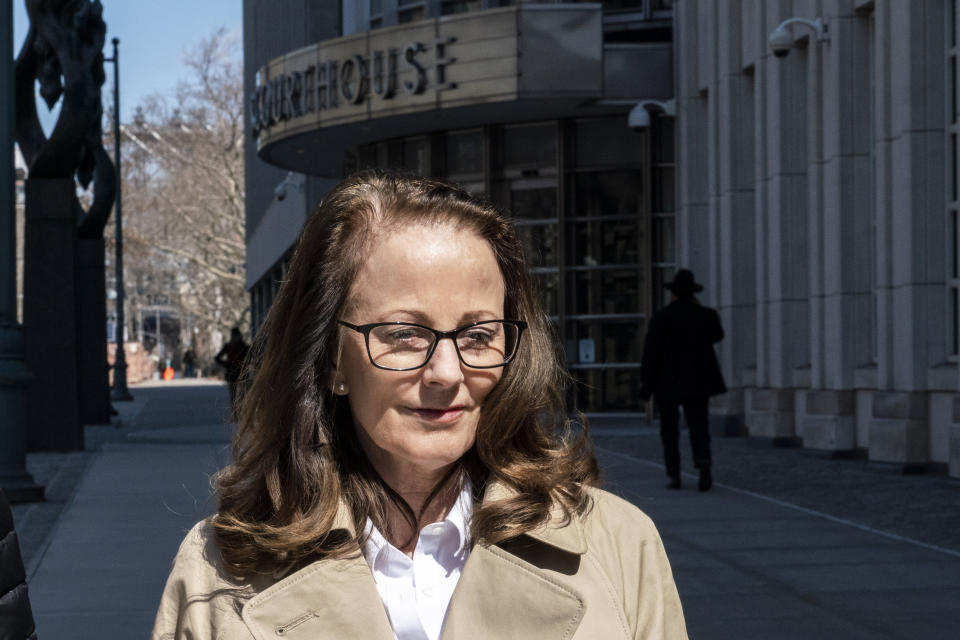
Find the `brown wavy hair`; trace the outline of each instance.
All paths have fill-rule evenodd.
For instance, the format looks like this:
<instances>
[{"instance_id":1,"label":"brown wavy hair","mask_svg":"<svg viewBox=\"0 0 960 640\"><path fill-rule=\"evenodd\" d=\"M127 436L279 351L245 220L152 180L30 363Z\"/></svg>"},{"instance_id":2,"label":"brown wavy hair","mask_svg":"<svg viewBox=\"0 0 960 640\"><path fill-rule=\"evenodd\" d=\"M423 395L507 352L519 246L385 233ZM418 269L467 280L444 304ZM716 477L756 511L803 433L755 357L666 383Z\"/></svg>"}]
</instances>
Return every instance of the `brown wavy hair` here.
<instances>
[{"instance_id":1,"label":"brown wavy hair","mask_svg":"<svg viewBox=\"0 0 960 640\"><path fill-rule=\"evenodd\" d=\"M220 506L213 522L215 540L229 571L238 577L303 563L318 556L339 557L357 553L368 517L383 531L389 505L398 506L412 526L420 517L375 473L358 443L348 402L331 392L331 376L337 357L341 315L349 302L349 292L376 233L395 225L444 222L479 234L490 243L505 282L505 317L529 323L518 353L483 404L474 445L433 492L434 499L444 484L458 486L469 476L477 499L493 479L513 490L508 498L475 502L471 525L471 540L492 544L513 538L547 521L552 504L559 504L569 518L588 510L590 502L584 487L598 482L598 471L586 429L574 438L563 399L568 377L561 365L553 328L536 299L521 243L508 220L498 210L461 189L435 180L368 170L348 178L327 194L303 227L286 276L266 320L254 339L241 387L238 428L233 447L234 463L220 472L214 483ZM334 526L339 505L347 505L357 534L344 537Z\"/></svg>"}]
</instances>

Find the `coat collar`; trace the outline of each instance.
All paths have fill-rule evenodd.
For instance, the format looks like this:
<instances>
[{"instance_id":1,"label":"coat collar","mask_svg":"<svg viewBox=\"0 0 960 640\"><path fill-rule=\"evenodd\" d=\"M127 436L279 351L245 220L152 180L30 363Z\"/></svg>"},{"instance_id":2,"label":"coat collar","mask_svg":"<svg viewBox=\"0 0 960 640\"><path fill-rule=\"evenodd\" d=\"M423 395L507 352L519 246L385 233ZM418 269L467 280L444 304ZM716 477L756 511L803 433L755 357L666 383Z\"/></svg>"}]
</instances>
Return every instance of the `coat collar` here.
<instances>
[{"instance_id":1,"label":"coat collar","mask_svg":"<svg viewBox=\"0 0 960 640\"><path fill-rule=\"evenodd\" d=\"M547 521L526 534L533 539L570 554L583 555L587 549L586 540L581 522L575 518L567 519L561 506L554 502ZM483 501L497 501L507 499L517 495L516 491L499 482L492 482L488 487L484 495Z\"/></svg>"},{"instance_id":2,"label":"coat collar","mask_svg":"<svg viewBox=\"0 0 960 640\"><path fill-rule=\"evenodd\" d=\"M555 505L546 523L527 533L527 537L547 548L525 543L522 551L512 545L489 546L478 542L472 550L450 603L442 636L443 640L498 637L569 638L581 621L585 609L583 597L559 579L554 560L560 557L560 564L575 566L587 549L583 528L578 518L566 519L561 508ZM243 608L242 617L256 640L316 637L319 630L332 637L361 637L373 640L391 640L394 635L368 565L359 550L351 558L319 560L281 579L251 599ZM495 501L510 498L516 492L500 483L493 482L487 487L483 501ZM355 531L349 510L342 502L335 519L335 527L352 535Z\"/></svg>"},{"instance_id":3,"label":"coat collar","mask_svg":"<svg viewBox=\"0 0 960 640\"><path fill-rule=\"evenodd\" d=\"M562 507L554 503L551 508L548 520L526 534L533 539L570 554L581 555L587 551L586 541L581 522L575 518L567 519ZM331 530L343 530L350 538L356 535L352 516L347 505L341 500ZM483 498L483 502L504 500L517 496L517 491L498 481L493 481L486 487ZM292 564L274 570L273 577L279 581L292 570Z\"/></svg>"}]
</instances>

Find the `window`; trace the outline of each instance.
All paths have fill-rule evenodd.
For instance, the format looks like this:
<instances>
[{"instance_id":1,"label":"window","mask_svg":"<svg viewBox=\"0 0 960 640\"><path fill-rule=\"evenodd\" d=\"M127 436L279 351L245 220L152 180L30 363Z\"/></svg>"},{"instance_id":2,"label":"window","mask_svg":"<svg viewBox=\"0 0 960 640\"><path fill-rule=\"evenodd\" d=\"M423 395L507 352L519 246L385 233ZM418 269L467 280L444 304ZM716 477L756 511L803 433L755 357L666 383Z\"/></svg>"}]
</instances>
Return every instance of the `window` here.
<instances>
[{"instance_id":1,"label":"window","mask_svg":"<svg viewBox=\"0 0 960 640\"><path fill-rule=\"evenodd\" d=\"M503 166L508 169L517 168L538 168L545 165L550 166L555 166L557 149L556 130L554 123L530 125L508 125L503 128Z\"/></svg>"},{"instance_id":2,"label":"window","mask_svg":"<svg viewBox=\"0 0 960 640\"><path fill-rule=\"evenodd\" d=\"M368 20L370 30L434 17L455 15L517 5L592 2L597 0L369 0L369 5L364 4L367 0L353 0L344 5L345 23L351 25L349 29L345 28L344 35L364 30ZM645 42L668 43L672 41L672 10L670 0L602 0L605 37L606 42Z\"/></svg>"},{"instance_id":3,"label":"window","mask_svg":"<svg viewBox=\"0 0 960 640\"><path fill-rule=\"evenodd\" d=\"M384 25L383 18L384 11L383 10L383 0L370 0L370 29L375 29Z\"/></svg>"},{"instance_id":4,"label":"window","mask_svg":"<svg viewBox=\"0 0 960 640\"><path fill-rule=\"evenodd\" d=\"M430 176L430 168L429 139L426 136L406 139L403 146L403 165L406 170L422 176Z\"/></svg>"},{"instance_id":5,"label":"window","mask_svg":"<svg viewBox=\"0 0 960 640\"><path fill-rule=\"evenodd\" d=\"M481 0L441 0L441 15L450 15L480 10L482 6Z\"/></svg>"},{"instance_id":6,"label":"window","mask_svg":"<svg viewBox=\"0 0 960 640\"><path fill-rule=\"evenodd\" d=\"M425 17L425 0L397 0L397 20L399 24L409 23L421 19Z\"/></svg>"},{"instance_id":7,"label":"window","mask_svg":"<svg viewBox=\"0 0 960 640\"><path fill-rule=\"evenodd\" d=\"M481 129L466 130L447 133L446 140L447 174L458 176L465 175L482 177L484 170L484 137Z\"/></svg>"},{"instance_id":8,"label":"window","mask_svg":"<svg viewBox=\"0 0 960 640\"><path fill-rule=\"evenodd\" d=\"M651 234L651 255L653 263L653 270L651 288L655 310L669 303L669 293L662 285L671 281L677 268L675 206L675 172L673 140L674 136L674 118L656 115L652 119L649 131L651 148L650 180Z\"/></svg>"},{"instance_id":9,"label":"window","mask_svg":"<svg viewBox=\"0 0 960 640\"><path fill-rule=\"evenodd\" d=\"M643 338L652 308L653 279L670 280L676 259L673 201L673 123L671 118L654 118L651 134L636 134L626 126L626 111L617 115L558 121L503 124L381 141L358 147L352 152L361 166L415 170L429 166L433 174L486 197L509 212L530 261L532 275L543 309L555 324L563 343L568 368L577 382L574 388L576 408L585 411L643 411L637 396Z\"/></svg>"}]
</instances>

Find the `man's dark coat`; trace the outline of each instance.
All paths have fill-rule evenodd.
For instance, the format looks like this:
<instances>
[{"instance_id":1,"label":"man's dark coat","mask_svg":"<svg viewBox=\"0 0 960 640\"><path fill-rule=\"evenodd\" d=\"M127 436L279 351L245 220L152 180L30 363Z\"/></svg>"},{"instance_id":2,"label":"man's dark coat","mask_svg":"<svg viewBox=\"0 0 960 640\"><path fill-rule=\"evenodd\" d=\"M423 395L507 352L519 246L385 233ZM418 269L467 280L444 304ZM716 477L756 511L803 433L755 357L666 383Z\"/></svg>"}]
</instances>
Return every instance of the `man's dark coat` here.
<instances>
[{"instance_id":1,"label":"man's dark coat","mask_svg":"<svg viewBox=\"0 0 960 640\"><path fill-rule=\"evenodd\" d=\"M684 297L674 301L656 314L650 322L645 340L641 375L642 385L640 394L644 399L656 394L657 398L677 400L717 395L727 391L713 346L724 338L724 332L717 312L710 308L701 306L691 297Z\"/></svg>"}]
</instances>

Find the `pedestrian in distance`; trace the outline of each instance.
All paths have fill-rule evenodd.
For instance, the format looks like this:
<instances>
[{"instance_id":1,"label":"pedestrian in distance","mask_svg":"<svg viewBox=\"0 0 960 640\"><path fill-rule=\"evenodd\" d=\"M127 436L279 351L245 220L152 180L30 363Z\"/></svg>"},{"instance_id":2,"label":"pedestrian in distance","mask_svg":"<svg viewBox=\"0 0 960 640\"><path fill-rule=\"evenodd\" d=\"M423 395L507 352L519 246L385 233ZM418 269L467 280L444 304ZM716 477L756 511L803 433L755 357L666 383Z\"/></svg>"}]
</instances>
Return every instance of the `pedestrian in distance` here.
<instances>
[{"instance_id":1,"label":"pedestrian in distance","mask_svg":"<svg viewBox=\"0 0 960 640\"><path fill-rule=\"evenodd\" d=\"M239 327L232 327L230 340L224 344L214 358L215 362L225 368L225 379L228 385L232 418L237 420L237 388L250 348L248 344L244 341L243 336Z\"/></svg>"},{"instance_id":2,"label":"pedestrian in distance","mask_svg":"<svg viewBox=\"0 0 960 640\"><path fill-rule=\"evenodd\" d=\"M694 463L699 472L699 490L706 491L712 487L711 456L708 403L711 396L722 394L727 390L713 346L724 338L724 331L716 310L701 305L694 294L704 290L688 269L681 269L676 273L673 281L664 285L672 293L670 304L654 315L647 329L642 360L640 397L645 401L653 396L660 412L660 428L669 489L681 488L679 441L679 420L681 406L689 431Z\"/></svg>"},{"instance_id":3,"label":"pedestrian in distance","mask_svg":"<svg viewBox=\"0 0 960 640\"><path fill-rule=\"evenodd\" d=\"M651 520L634 506L597 488L598 470L586 429L574 435L564 404L564 376L549 319L538 304L518 236L505 215L461 189L430 179L367 171L347 179L328 193L302 230L283 284L253 343L242 395L232 463L215 478L218 513L194 527L183 542L164 590L152 638L247 639L272 637L454 640L506 638L592 640L597 638L682 639L687 637L680 601L663 544Z\"/></svg>"},{"instance_id":4,"label":"pedestrian in distance","mask_svg":"<svg viewBox=\"0 0 960 640\"><path fill-rule=\"evenodd\" d=\"M193 348L188 348L184 353L182 360L184 367L184 378L192 378L196 377L196 355Z\"/></svg>"}]
</instances>

